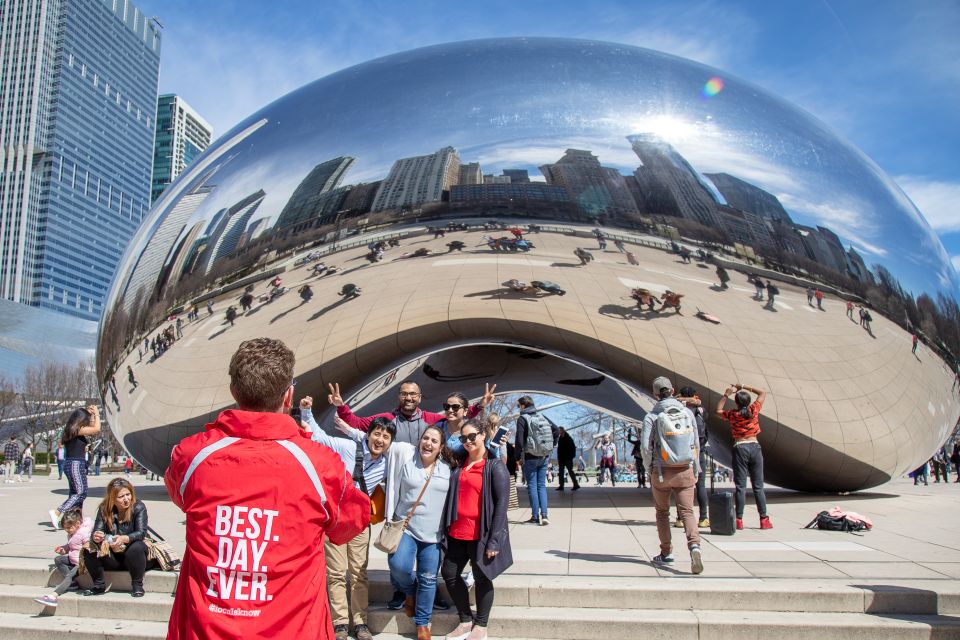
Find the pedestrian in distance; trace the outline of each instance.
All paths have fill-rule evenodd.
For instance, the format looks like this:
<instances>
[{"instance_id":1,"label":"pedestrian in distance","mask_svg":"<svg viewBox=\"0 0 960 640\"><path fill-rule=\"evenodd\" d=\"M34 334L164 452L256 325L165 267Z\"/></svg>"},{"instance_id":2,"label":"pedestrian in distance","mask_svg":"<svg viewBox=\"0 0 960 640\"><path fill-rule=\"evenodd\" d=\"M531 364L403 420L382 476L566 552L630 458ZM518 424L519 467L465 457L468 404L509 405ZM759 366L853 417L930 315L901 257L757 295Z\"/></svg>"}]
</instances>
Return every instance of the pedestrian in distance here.
<instances>
[{"instance_id":1,"label":"pedestrian in distance","mask_svg":"<svg viewBox=\"0 0 960 640\"><path fill-rule=\"evenodd\" d=\"M626 252L626 257L629 264L634 266L638 266L640 264L639 263L635 255L631 252Z\"/></svg>"},{"instance_id":2,"label":"pedestrian in distance","mask_svg":"<svg viewBox=\"0 0 960 640\"><path fill-rule=\"evenodd\" d=\"M584 249L579 247L575 249L574 254L580 261L581 267L586 265L593 260L593 255Z\"/></svg>"},{"instance_id":3,"label":"pedestrian in distance","mask_svg":"<svg viewBox=\"0 0 960 640\"><path fill-rule=\"evenodd\" d=\"M846 309L847 317L852 321L854 321L853 315L854 307L854 303L848 300L846 303Z\"/></svg>"},{"instance_id":4,"label":"pedestrian in distance","mask_svg":"<svg viewBox=\"0 0 960 640\"><path fill-rule=\"evenodd\" d=\"M716 274L720 283L720 288L725 290L729 288L728 283L730 279L729 273L727 271L721 264L716 267Z\"/></svg>"},{"instance_id":5,"label":"pedestrian in distance","mask_svg":"<svg viewBox=\"0 0 960 640\"><path fill-rule=\"evenodd\" d=\"M21 455L20 447L15 435L11 435L4 447L4 479L5 483L11 483L22 480L18 472ZM14 481L14 475L18 477Z\"/></svg>"},{"instance_id":6,"label":"pedestrian in distance","mask_svg":"<svg viewBox=\"0 0 960 640\"><path fill-rule=\"evenodd\" d=\"M303 284L298 291L302 301L302 304L309 303L313 296L313 291L309 284Z\"/></svg>"},{"instance_id":7,"label":"pedestrian in distance","mask_svg":"<svg viewBox=\"0 0 960 640\"><path fill-rule=\"evenodd\" d=\"M814 293L814 289L808 286L806 289L806 294L808 306L813 306Z\"/></svg>"},{"instance_id":8,"label":"pedestrian in distance","mask_svg":"<svg viewBox=\"0 0 960 640\"><path fill-rule=\"evenodd\" d=\"M646 470L643 459L641 439L641 431L640 427L634 426L628 434L627 439L633 446L631 454L635 461L635 466L638 484L638 488L646 488Z\"/></svg>"},{"instance_id":9,"label":"pedestrian in distance","mask_svg":"<svg viewBox=\"0 0 960 640\"><path fill-rule=\"evenodd\" d=\"M114 478L107 486L106 495L98 507L90 540L95 549L88 547L82 550L84 564L93 582L93 586L81 594L85 596L98 596L107 592L104 570L116 571L126 568L131 578L131 596L137 598L145 596L143 581L145 573L153 561L148 559L148 548L146 543L148 518L146 505L137 499L135 489L129 481L123 478Z\"/></svg>"},{"instance_id":10,"label":"pedestrian in distance","mask_svg":"<svg viewBox=\"0 0 960 640\"><path fill-rule=\"evenodd\" d=\"M922 479L924 486L928 486L929 482L929 462L924 462L921 466L916 469L910 474L913 478L914 482L914 486L917 486Z\"/></svg>"},{"instance_id":11,"label":"pedestrian in distance","mask_svg":"<svg viewBox=\"0 0 960 640\"><path fill-rule=\"evenodd\" d=\"M229 323L231 327L235 325L235 321L237 317L237 311L235 307L231 305L226 309L225 314L226 319Z\"/></svg>"},{"instance_id":12,"label":"pedestrian in distance","mask_svg":"<svg viewBox=\"0 0 960 640\"><path fill-rule=\"evenodd\" d=\"M612 486L616 486L617 451L609 433L607 433L596 443L595 448L600 451L601 456L598 473L598 484L602 485L605 474L610 479Z\"/></svg>"},{"instance_id":13,"label":"pedestrian in distance","mask_svg":"<svg viewBox=\"0 0 960 640\"><path fill-rule=\"evenodd\" d=\"M549 525L548 512L548 499L546 487L546 473L548 464L559 437L559 430L536 409L533 399L527 394L518 399L517 404L520 414L516 422L515 448L521 455L521 462L527 482L528 495L531 508L531 517L526 523L544 526Z\"/></svg>"},{"instance_id":14,"label":"pedestrian in distance","mask_svg":"<svg viewBox=\"0 0 960 640\"><path fill-rule=\"evenodd\" d=\"M486 640L490 612L494 601L493 581L513 564L507 515L510 493L509 473L499 457L489 455L485 432L477 421L471 420L464 424L457 438L466 451L466 456L459 468L453 470L444 510L443 533L440 544L443 558L441 573L458 612L459 624L446 638L456 640ZM475 585L476 613L471 611L467 584L461 574L469 561Z\"/></svg>"},{"instance_id":15,"label":"pedestrian in distance","mask_svg":"<svg viewBox=\"0 0 960 640\"><path fill-rule=\"evenodd\" d=\"M242 341L229 364L230 391L239 408L222 411L202 432L184 439L174 448L164 480L169 497L186 515L186 548L168 628L168 640L300 637L327 640L334 638L325 589L325 551L320 542L326 535L333 544L346 544L370 525L370 499L355 487L338 454L309 439L292 418L294 355L281 341L265 338Z\"/></svg>"},{"instance_id":16,"label":"pedestrian in distance","mask_svg":"<svg viewBox=\"0 0 960 640\"><path fill-rule=\"evenodd\" d=\"M208 315L209 316L213 315L213 302L212 300L208 300L206 304L206 307Z\"/></svg>"},{"instance_id":17,"label":"pedestrian in distance","mask_svg":"<svg viewBox=\"0 0 960 640\"><path fill-rule=\"evenodd\" d=\"M764 390L738 383L726 389L715 410L716 415L729 422L734 443L733 452L733 466L735 490L736 526L738 530L743 529L743 520L746 484L749 477L760 520L760 529L773 529L768 515L764 487L764 475L762 450L758 440L760 432L759 417L766 395ZM726 410L725 406L732 395L737 409ZM757 395L756 400L752 400L751 393Z\"/></svg>"},{"instance_id":18,"label":"pedestrian in distance","mask_svg":"<svg viewBox=\"0 0 960 640\"><path fill-rule=\"evenodd\" d=\"M768 297L768 301L765 307L769 309L774 309L775 300L775 296L780 293L778 288L769 280L767 280L766 285L766 292Z\"/></svg>"},{"instance_id":19,"label":"pedestrian in distance","mask_svg":"<svg viewBox=\"0 0 960 640\"><path fill-rule=\"evenodd\" d=\"M622 240L617 239L613 241L616 248L620 253L624 253L625 251L625 246Z\"/></svg>"},{"instance_id":20,"label":"pedestrian in distance","mask_svg":"<svg viewBox=\"0 0 960 640\"><path fill-rule=\"evenodd\" d=\"M814 292L814 296L815 296L818 310L824 311L823 304L824 293L817 287Z\"/></svg>"},{"instance_id":21,"label":"pedestrian in distance","mask_svg":"<svg viewBox=\"0 0 960 640\"><path fill-rule=\"evenodd\" d=\"M576 443L564 427L560 427L557 444L557 455L559 470L559 485L556 490L563 491L565 482L565 473L569 473L573 486L572 490L577 491L580 487L573 465L577 450Z\"/></svg>"},{"instance_id":22,"label":"pedestrian in distance","mask_svg":"<svg viewBox=\"0 0 960 640\"><path fill-rule=\"evenodd\" d=\"M913 332L912 337L912 352L915 356L918 346L918 337L916 332Z\"/></svg>"},{"instance_id":23,"label":"pedestrian in distance","mask_svg":"<svg viewBox=\"0 0 960 640\"><path fill-rule=\"evenodd\" d=\"M674 308L677 314L678 315L682 315L681 308L681 300L684 294L674 292L668 289L661 296L661 311L665 310L668 308Z\"/></svg>"},{"instance_id":24,"label":"pedestrian in distance","mask_svg":"<svg viewBox=\"0 0 960 640\"><path fill-rule=\"evenodd\" d=\"M653 380L652 389L657 402L644 418L641 435L641 449L645 465L650 472L660 550L660 554L653 558L653 563L670 567L675 561L673 554L670 523L670 498L673 497L683 523L686 540L691 559L691 573L702 574L703 568L700 536L693 510L696 482L700 472L697 429L693 413L674 396L673 385L668 378L661 376Z\"/></svg>"},{"instance_id":25,"label":"pedestrian in distance","mask_svg":"<svg viewBox=\"0 0 960 640\"><path fill-rule=\"evenodd\" d=\"M756 291L755 298L761 302L764 298L765 287L763 282L760 278L756 276L752 276L752 280L754 284Z\"/></svg>"},{"instance_id":26,"label":"pedestrian in distance","mask_svg":"<svg viewBox=\"0 0 960 640\"><path fill-rule=\"evenodd\" d=\"M56 456L58 472L58 480L62 480L63 476L64 465L65 457L65 451L64 447L62 443L59 443L56 452Z\"/></svg>"},{"instance_id":27,"label":"pedestrian in distance","mask_svg":"<svg viewBox=\"0 0 960 640\"><path fill-rule=\"evenodd\" d=\"M88 436L95 436L101 432L101 423L98 407L91 405L84 409L78 408L69 415L61 436L61 443L64 448L64 470L68 478L69 488L68 498L56 509L48 512L53 529L59 528L62 514L70 510L77 509L82 511L83 504L87 494L87 467L85 454L88 443Z\"/></svg>"}]
</instances>

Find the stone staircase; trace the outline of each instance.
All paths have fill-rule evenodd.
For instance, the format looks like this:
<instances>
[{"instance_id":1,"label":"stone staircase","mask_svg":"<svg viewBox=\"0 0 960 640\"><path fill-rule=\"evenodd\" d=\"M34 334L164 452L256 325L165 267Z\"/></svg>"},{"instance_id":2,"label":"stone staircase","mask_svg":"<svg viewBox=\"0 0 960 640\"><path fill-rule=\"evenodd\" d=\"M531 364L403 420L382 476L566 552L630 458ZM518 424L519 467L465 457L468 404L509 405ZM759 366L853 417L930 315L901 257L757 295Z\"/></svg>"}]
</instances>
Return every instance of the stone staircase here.
<instances>
[{"instance_id":1,"label":"stone staircase","mask_svg":"<svg viewBox=\"0 0 960 640\"><path fill-rule=\"evenodd\" d=\"M506 575L496 581L496 602L489 630L491 638L575 640L630 638L684 640L833 638L883 640L960 639L960 582L949 580L856 581L791 579L636 578ZM52 584L52 570L47 561L27 558L0 557L0 638L7 640L45 640L65 633L75 640L143 640L165 638L176 575L150 571L145 582L146 597L131 599L127 574L109 574L113 590L104 596L86 598L74 593L64 594L56 610L46 609L32 600ZM414 631L413 623L401 612L389 611L381 605L371 607L369 625L381 640L393 640ZM371 572L371 601L384 602L392 592L384 571ZM434 612L433 637L441 637L457 624L455 612Z\"/></svg>"}]
</instances>

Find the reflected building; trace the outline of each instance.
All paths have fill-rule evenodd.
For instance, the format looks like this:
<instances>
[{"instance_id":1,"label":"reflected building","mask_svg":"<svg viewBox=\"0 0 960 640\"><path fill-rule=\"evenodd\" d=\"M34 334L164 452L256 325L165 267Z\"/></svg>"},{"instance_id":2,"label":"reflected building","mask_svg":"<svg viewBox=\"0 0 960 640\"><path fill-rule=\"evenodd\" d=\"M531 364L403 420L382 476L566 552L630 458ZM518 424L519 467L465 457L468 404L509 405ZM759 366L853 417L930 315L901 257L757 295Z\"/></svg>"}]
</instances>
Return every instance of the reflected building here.
<instances>
[{"instance_id":1,"label":"reflected building","mask_svg":"<svg viewBox=\"0 0 960 640\"><path fill-rule=\"evenodd\" d=\"M546 179L547 183L565 188L571 201L575 203L586 217L595 219L604 216L619 220L637 216L639 211L623 175L616 169L602 166L598 158L589 150L567 149L563 156L556 163L541 165L539 169Z\"/></svg>"},{"instance_id":2,"label":"reflected building","mask_svg":"<svg viewBox=\"0 0 960 640\"><path fill-rule=\"evenodd\" d=\"M329 213L330 209L336 210L339 203L331 204L339 197L342 201L343 193L333 196L327 195L339 187L344 175L355 160L351 157L340 157L317 164L301 182L295 190L279 215L276 225L277 230L291 230L295 231L305 223Z\"/></svg>"},{"instance_id":3,"label":"reflected building","mask_svg":"<svg viewBox=\"0 0 960 640\"><path fill-rule=\"evenodd\" d=\"M502 169L502 175L509 177L511 183L526 183L530 182L528 170L524 169Z\"/></svg>"},{"instance_id":4,"label":"reflected building","mask_svg":"<svg viewBox=\"0 0 960 640\"><path fill-rule=\"evenodd\" d=\"M484 175L478 162L471 162L473 163L462 164L459 171L459 176L457 184L463 185L478 184L484 184Z\"/></svg>"},{"instance_id":5,"label":"reflected building","mask_svg":"<svg viewBox=\"0 0 960 640\"><path fill-rule=\"evenodd\" d=\"M459 179L461 163L459 153L453 147L447 146L432 154L405 158L396 161L383 181L374 200L372 212L413 207L425 204L439 202L444 199L444 195Z\"/></svg>"},{"instance_id":6,"label":"reflected building","mask_svg":"<svg viewBox=\"0 0 960 640\"><path fill-rule=\"evenodd\" d=\"M247 225L263 201L266 193L261 189L243 199L228 209L223 210L214 228L210 232L204 251L202 273L210 273L218 260L231 254L236 250L240 239Z\"/></svg>"},{"instance_id":7,"label":"reflected building","mask_svg":"<svg viewBox=\"0 0 960 640\"><path fill-rule=\"evenodd\" d=\"M151 202L155 202L165 188L183 172L186 167L210 145L213 135L213 129L185 100L174 94L160 95L157 102L155 139L151 193Z\"/></svg>"},{"instance_id":8,"label":"reflected building","mask_svg":"<svg viewBox=\"0 0 960 640\"><path fill-rule=\"evenodd\" d=\"M557 216L563 219L573 218L577 210L571 201L567 188L562 185L528 182L515 183L511 182L464 185L453 185L450 192L450 206L452 211L481 211L484 215L499 212L511 212L539 216Z\"/></svg>"},{"instance_id":9,"label":"reflected building","mask_svg":"<svg viewBox=\"0 0 960 640\"><path fill-rule=\"evenodd\" d=\"M745 212L749 212L771 220L776 220L788 225L792 225L793 221L776 196L750 183L725 173L705 173L704 175L719 191L729 206Z\"/></svg>"}]
</instances>

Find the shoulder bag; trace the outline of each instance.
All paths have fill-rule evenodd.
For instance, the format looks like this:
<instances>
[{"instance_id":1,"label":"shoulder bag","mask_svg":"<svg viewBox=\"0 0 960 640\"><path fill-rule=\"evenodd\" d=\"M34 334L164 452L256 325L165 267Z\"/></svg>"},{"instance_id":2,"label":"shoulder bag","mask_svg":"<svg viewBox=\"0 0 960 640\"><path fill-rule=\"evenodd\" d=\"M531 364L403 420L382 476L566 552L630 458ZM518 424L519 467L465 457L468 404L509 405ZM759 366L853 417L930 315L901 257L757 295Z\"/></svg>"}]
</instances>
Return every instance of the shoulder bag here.
<instances>
[{"instance_id":1,"label":"shoulder bag","mask_svg":"<svg viewBox=\"0 0 960 640\"><path fill-rule=\"evenodd\" d=\"M374 543L376 548L388 554L394 553L399 545L401 538L424 494L435 470L436 466L439 462L435 462L433 468L427 478L415 502L404 520L400 521L396 520L385 522L381 531Z\"/></svg>"}]
</instances>

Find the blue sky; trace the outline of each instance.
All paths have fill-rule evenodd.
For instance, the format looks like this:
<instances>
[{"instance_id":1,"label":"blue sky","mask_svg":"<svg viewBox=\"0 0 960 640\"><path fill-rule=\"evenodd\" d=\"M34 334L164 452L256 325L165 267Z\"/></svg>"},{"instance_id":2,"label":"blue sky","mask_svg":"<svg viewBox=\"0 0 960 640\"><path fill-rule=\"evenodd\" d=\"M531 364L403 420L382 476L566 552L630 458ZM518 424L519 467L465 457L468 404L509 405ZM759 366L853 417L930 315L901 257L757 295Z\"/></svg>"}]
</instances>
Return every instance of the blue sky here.
<instances>
[{"instance_id":1,"label":"blue sky","mask_svg":"<svg viewBox=\"0 0 960 640\"><path fill-rule=\"evenodd\" d=\"M465 39L504 36L555 36L606 40L656 49L708 64L757 84L803 107L864 151L901 185L939 234L956 267L960 268L960 155L960 2L953 0L816 2L812 0L693 2L577 2L551 1L458 3L417 1L393 2L279 0L273 3L212 0L135 0L144 13L157 16L164 26L160 90L183 95L221 134L260 107L310 81L334 71L376 57L426 45Z\"/></svg>"}]
</instances>

